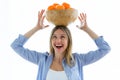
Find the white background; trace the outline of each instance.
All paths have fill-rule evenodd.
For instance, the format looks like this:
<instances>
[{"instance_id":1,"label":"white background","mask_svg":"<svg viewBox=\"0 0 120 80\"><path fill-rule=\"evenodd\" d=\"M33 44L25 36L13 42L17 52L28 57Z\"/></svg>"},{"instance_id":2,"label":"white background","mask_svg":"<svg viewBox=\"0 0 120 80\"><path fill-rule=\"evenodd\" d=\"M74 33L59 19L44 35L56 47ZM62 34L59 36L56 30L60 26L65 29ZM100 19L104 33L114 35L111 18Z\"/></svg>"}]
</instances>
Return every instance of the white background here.
<instances>
[{"instance_id":1,"label":"white background","mask_svg":"<svg viewBox=\"0 0 120 80\"><path fill-rule=\"evenodd\" d=\"M119 56L120 52L119 48L120 42L119 43L120 38L119 36L120 32L118 28L120 27L119 21L120 17L119 4L118 0L0 0L0 31L1 35L0 44L0 80L35 80L37 75L37 70L38 66L29 62L25 60L19 56L11 49L10 45L15 38L18 37L19 34L23 34L35 26L37 21L37 14L39 10L44 9L45 9L50 5L55 2L60 3L64 2L68 2L72 7L77 9L79 12L85 12L87 15L87 19L89 27L93 30L99 35L101 36L102 35L106 41L110 44L111 48L111 52L103 58L100 60L90 65L84 67L84 80L120 80L120 60ZM96 47L94 43L90 37L84 32L75 27L76 25L81 23L77 19L76 21L68 26L70 29L72 34L73 40L73 52L77 52L81 53L96 49ZM45 24L50 24L50 27L46 29L42 30L41 30L31 37L29 41L25 44L25 48L26 47L33 50L41 51L41 52L45 51L49 51L49 38L50 32L51 30L54 26L46 21L45 20Z\"/></svg>"}]
</instances>

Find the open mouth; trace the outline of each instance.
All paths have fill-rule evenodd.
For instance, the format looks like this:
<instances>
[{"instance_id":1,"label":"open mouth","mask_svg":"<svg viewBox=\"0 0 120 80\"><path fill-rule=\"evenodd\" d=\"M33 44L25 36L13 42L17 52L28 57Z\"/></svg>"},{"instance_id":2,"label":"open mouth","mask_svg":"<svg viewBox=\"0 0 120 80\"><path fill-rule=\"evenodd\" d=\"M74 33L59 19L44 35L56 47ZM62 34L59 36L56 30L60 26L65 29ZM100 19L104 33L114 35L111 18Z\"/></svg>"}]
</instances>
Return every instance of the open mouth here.
<instances>
[{"instance_id":1,"label":"open mouth","mask_svg":"<svg viewBox=\"0 0 120 80\"><path fill-rule=\"evenodd\" d=\"M64 46L60 45L56 45L56 48L60 49L61 48Z\"/></svg>"}]
</instances>

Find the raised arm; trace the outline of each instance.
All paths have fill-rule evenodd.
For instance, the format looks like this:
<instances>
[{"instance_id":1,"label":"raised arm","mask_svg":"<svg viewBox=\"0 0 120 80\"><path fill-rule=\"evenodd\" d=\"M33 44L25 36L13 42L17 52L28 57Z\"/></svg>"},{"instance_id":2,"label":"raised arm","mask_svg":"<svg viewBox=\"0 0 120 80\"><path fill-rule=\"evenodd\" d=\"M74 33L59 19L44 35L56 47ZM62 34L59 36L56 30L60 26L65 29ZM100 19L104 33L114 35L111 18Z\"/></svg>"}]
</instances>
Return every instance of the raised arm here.
<instances>
[{"instance_id":1,"label":"raised arm","mask_svg":"<svg viewBox=\"0 0 120 80\"><path fill-rule=\"evenodd\" d=\"M84 31L93 39L95 43L98 48L99 49L97 49L93 51L89 51L88 53L84 54L77 54L78 60L82 61L82 64L85 65L92 63L100 59L106 55L111 49L108 43L104 40L102 36L99 36L89 28L87 24L86 17L87 17L86 14L82 13L81 13L79 17L78 15L78 19L79 19L81 23L81 27L77 26L78 28Z\"/></svg>"},{"instance_id":2,"label":"raised arm","mask_svg":"<svg viewBox=\"0 0 120 80\"><path fill-rule=\"evenodd\" d=\"M44 15L43 17L43 14L45 10L41 10L38 14L38 21L36 26L23 35L19 35L18 38L17 38L13 41L11 45L12 49L22 57L27 60L36 64L38 64L40 59L45 57L44 56L43 54L38 54L41 53L33 50L30 50L24 47L24 45L29 38L36 32L41 29L48 27L48 25L44 26L43 22L45 17Z\"/></svg>"},{"instance_id":3,"label":"raised arm","mask_svg":"<svg viewBox=\"0 0 120 80\"><path fill-rule=\"evenodd\" d=\"M28 38L29 38L36 32L41 29L48 27L48 25L45 25L43 24L45 16L43 16L43 15L45 11L46 10L42 10L38 12L38 21L35 27L30 30L26 33L23 35Z\"/></svg>"},{"instance_id":4,"label":"raised arm","mask_svg":"<svg viewBox=\"0 0 120 80\"><path fill-rule=\"evenodd\" d=\"M99 36L88 27L86 19L87 18L86 14L82 13L81 12L79 17L78 15L78 19L80 20L81 24L80 28L78 25L77 27L86 32L86 34L87 32L89 36L93 39L97 39Z\"/></svg>"}]
</instances>

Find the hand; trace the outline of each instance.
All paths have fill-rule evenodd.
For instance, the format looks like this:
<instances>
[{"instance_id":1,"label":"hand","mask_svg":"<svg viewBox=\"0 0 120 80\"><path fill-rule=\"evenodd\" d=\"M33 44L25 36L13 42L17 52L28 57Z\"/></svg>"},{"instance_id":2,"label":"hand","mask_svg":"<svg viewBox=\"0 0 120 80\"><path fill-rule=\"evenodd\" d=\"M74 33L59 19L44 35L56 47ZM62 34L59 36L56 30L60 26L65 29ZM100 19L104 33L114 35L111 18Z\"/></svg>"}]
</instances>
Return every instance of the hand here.
<instances>
[{"instance_id":1,"label":"hand","mask_svg":"<svg viewBox=\"0 0 120 80\"><path fill-rule=\"evenodd\" d=\"M50 25L46 25L42 24L44 23L45 16L43 16L43 15L45 11L43 8L42 10L38 12L38 21L36 26L38 29L42 29L48 27Z\"/></svg>"},{"instance_id":2,"label":"hand","mask_svg":"<svg viewBox=\"0 0 120 80\"><path fill-rule=\"evenodd\" d=\"M85 13L80 13L80 16L78 16L79 21L80 19L81 25L82 26L78 26L77 24L77 27L83 30L85 30L88 26L86 21L86 17L87 17Z\"/></svg>"}]
</instances>

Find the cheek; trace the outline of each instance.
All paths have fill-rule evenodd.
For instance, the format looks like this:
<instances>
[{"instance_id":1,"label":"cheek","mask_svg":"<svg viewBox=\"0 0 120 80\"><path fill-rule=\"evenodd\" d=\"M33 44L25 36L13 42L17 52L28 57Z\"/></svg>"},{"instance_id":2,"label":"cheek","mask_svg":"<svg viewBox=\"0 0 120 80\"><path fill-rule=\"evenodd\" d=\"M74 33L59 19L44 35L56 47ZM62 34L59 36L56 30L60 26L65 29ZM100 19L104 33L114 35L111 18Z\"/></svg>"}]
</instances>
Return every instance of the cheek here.
<instances>
[{"instance_id":1,"label":"cheek","mask_svg":"<svg viewBox=\"0 0 120 80\"><path fill-rule=\"evenodd\" d=\"M51 44L53 48L54 46L54 41L51 41Z\"/></svg>"},{"instance_id":2,"label":"cheek","mask_svg":"<svg viewBox=\"0 0 120 80\"><path fill-rule=\"evenodd\" d=\"M66 41L68 40L64 41L64 44L67 48L68 44L68 41Z\"/></svg>"}]
</instances>

